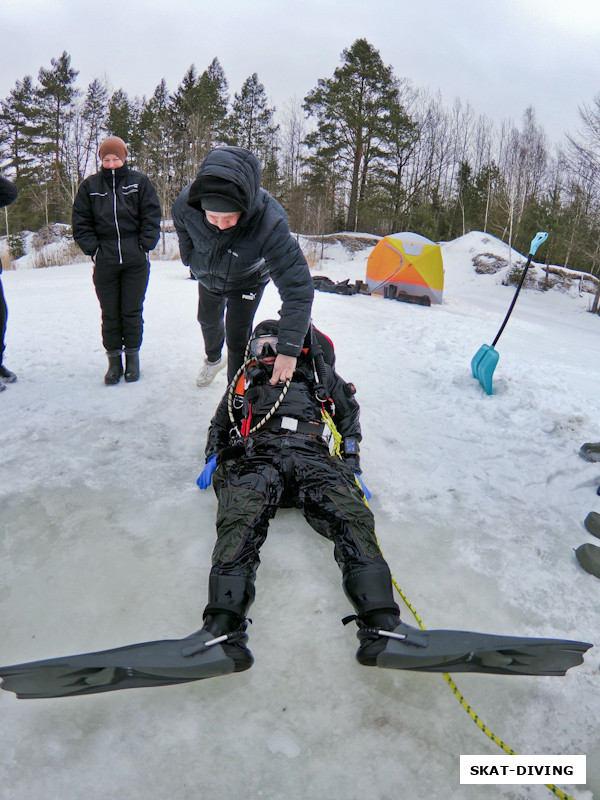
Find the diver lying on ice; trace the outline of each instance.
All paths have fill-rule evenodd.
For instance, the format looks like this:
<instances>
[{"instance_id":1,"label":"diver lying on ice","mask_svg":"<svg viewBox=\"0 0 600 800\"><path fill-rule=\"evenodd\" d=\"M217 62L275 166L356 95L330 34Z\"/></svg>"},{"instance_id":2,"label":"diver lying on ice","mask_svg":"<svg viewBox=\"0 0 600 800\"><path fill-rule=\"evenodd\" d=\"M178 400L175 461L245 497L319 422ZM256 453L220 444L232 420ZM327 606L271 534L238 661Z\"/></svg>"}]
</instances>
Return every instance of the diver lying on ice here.
<instances>
[{"instance_id":1,"label":"diver lying on ice","mask_svg":"<svg viewBox=\"0 0 600 800\"><path fill-rule=\"evenodd\" d=\"M257 326L248 344L245 362L223 397L210 424L205 452L206 464L197 484L204 490L212 483L218 499L217 531L202 629L186 638L143 643L111 650L0 668L3 687L24 698L72 695L185 682L246 670L254 663L247 645L248 612L253 601L260 549L266 539L269 523L280 507L298 507L313 530L334 542L334 556L341 570L343 589L355 613L343 622L355 620L358 627L357 661L366 666L438 672L472 672L523 675L564 675L566 670L581 663L591 644L573 641L502 636L453 630L419 630L402 623L394 597L391 574L376 540L373 516L365 501L364 487L360 480L360 412L353 386L336 374L333 345L329 339L311 327L291 381L272 385L272 368L277 354L278 322L268 319ZM330 448L329 439L332 435L338 447Z\"/></svg>"}]
</instances>

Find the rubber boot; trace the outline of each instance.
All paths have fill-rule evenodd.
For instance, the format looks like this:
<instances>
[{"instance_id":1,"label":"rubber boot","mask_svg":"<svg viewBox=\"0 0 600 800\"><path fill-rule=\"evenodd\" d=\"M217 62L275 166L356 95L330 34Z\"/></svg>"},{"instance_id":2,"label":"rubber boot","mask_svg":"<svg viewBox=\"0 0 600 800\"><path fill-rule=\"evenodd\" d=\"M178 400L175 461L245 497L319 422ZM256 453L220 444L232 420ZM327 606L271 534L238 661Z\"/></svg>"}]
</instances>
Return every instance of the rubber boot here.
<instances>
[{"instance_id":1,"label":"rubber boot","mask_svg":"<svg viewBox=\"0 0 600 800\"><path fill-rule=\"evenodd\" d=\"M377 656L387 647L388 639L379 635L378 630L393 632L401 622L399 615L392 610L383 609L364 614L357 618L358 630L357 634L360 644L356 654L357 661L364 666L377 666Z\"/></svg>"},{"instance_id":2,"label":"rubber boot","mask_svg":"<svg viewBox=\"0 0 600 800\"><path fill-rule=\"evenodd\" d=\"M204 610L203 616L225 614L244 620L248 611L254 600L255 594L254 584L249 577L241 575L229 575L216 572L214 567L209 577L208 596L208 603Z\"/></svg>"},{"instance_id":3,"label":"rubber boot","mask_svg":"<svg viewBox=\"0 0 600 800\"><path fill-rule=\"evenodd\" d=\"M359 570L343 575L343 588L346 596L354 608L356 614L360 617L373 611L391 610L395 613L399 613L398 606L394 599L392 582L389 568L382 556L373 559L369 565Z\"/></svg>"},{"instance_id":4,"label":"rubber boot","mask_svg":"<svg viewBox=\"0 0 600 800\"><path fill-rule=\"evenodd\" d=\"M228 636L227 640L220 643L225 653L234 663L234 672L240 672L250 668L254 662L253 655L246 645L248 638L246 633L247 625L247 620L236 615L222 613L212 614L205 614L202 631L206 631L216 638L224 635Z\"/></svg>"},{"instance_id":5,"label":"rubber boot","mask_svg":"<svg viewBox=\"0 0 600 800\"><path fill-rule=\"evenodd\" d=\"M389 568L383 557L376 557L372 564L357 572L344 575L343 582L344 592L356 611L358 629L357 634L360 644L355 657L364 666L376 666L377 656L387 647L387 639L378 635L377 630L393 631L400 623L399 608L393 597L393 587Z\"/></svg>"},{"instance_id":6,"label":"rubber boot","mask_svg":"<svg viewBox=\"0 0 600 800\"><path fill-rule=\"evenodd\" d=\"M139 359L139 353L137 352L129 353L125 350L125 382L134 382L138 381L140 376Z\"/></svg>"},{"instance_id":7,"label":"rubber boot","mask_svg":"<svg viewBox=\"0 0 600 800\"><path fill-rule=\"evenodd\" d=\"M118 383L123 373L123 367L120 353L113 355L108 355L109 368L104 377L105 384L110 385L114 385Z\"/></svg>"},{"instance_id":8,"label":"rubber boot","mask_svg":"<svg viewBox=\"0 0 600 800\"><path fill-rule=\"evenodd\" d=\"M213 569L209 577L208 597L209 601L203 612L203 629L216 636L227 635L229 639L221 644L225 653L235 664L234 672L242 671L252 666L254 659L246 644L248 638L246 633L247 623L246 614L255 597L255 589L252 580L246 576L222 574Z\"/></svg>"}]
</instances>

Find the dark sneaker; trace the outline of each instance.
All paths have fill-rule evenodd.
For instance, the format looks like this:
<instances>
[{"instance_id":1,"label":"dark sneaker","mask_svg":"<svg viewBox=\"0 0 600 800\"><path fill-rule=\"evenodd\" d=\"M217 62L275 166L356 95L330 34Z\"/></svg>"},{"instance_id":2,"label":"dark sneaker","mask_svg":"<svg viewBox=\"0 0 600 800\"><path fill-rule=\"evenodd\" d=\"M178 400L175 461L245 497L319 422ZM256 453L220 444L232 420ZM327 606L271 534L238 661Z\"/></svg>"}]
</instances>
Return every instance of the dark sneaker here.
<instances>
[{"instance_id":1,"label":"dark sneaker","mask_svg":"<svg viewBox=\"0 0 600 800\"><path fill-rule=\"evenodd\" d=\"M13 383L17 381L17 375L13 372L7 369L4 365L0 365L0 380L4 383Z\"/></svg>"}]
</instances>

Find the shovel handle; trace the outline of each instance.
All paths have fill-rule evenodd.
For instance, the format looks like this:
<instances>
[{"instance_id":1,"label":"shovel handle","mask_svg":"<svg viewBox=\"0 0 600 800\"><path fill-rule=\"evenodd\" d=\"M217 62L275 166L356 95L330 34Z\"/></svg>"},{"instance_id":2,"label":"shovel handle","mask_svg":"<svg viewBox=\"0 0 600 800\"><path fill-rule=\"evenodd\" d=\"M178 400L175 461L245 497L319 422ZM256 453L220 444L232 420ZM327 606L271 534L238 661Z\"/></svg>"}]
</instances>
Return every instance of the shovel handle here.
<instances>
[{"instance_id":1,"label":"shovel handle","mask_svg":"<svg viewBox=\"0 0 600 800\"><path fill-rule=\"evenodd\" d=\"M502 324L492 344L492 348L496 345L504 328L507 323L525 279L527 271L531 263L532 258L540 245L547 239L548 235L546 232L538 232L532 241L530 246L530 250L526 264L524 268L516 291L510 306Z\"/></svg>"},{"instance_id":2,"label":"shovel handle","mask_svg":"<svg viewBox=\"0 0 600 800\"><path fill-rule=\"evenodd\" d=\"M545 242L548 237L548 232L538 232L532 241L530 247L530 255L533 256L536 252L539 246L544 242Z\"/></svg>"}]
</instances>

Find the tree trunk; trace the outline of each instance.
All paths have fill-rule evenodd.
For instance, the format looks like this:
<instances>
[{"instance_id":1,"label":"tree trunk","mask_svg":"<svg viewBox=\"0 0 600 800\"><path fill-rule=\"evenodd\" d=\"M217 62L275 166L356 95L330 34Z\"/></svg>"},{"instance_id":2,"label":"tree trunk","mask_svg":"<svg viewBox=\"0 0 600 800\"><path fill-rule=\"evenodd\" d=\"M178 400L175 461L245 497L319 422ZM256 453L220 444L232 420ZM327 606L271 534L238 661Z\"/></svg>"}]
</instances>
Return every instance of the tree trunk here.
<instances>
[{"instance_id":1,"label":"tree trunk","mask_svg":"<svg viewBox=\"0 0 600 800\"><path fill-rule=\"evenodd\" d=\"M355 151L349 202L347 216L347 222L346 226L348 231L356 231L357 221L357 208L358 190L360 170L360 166L362 158L362 146L358 144Z\"/></svg>"}]
</instances>

